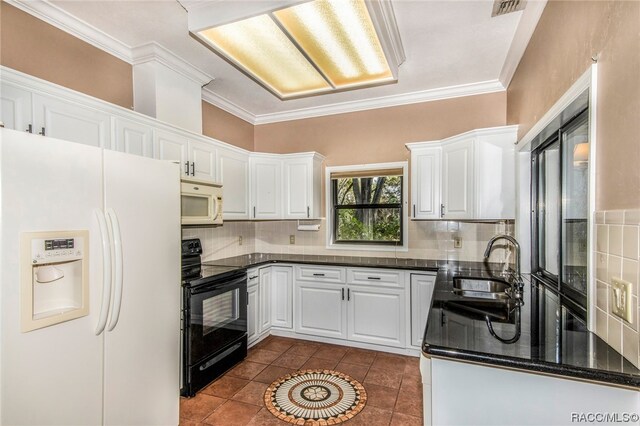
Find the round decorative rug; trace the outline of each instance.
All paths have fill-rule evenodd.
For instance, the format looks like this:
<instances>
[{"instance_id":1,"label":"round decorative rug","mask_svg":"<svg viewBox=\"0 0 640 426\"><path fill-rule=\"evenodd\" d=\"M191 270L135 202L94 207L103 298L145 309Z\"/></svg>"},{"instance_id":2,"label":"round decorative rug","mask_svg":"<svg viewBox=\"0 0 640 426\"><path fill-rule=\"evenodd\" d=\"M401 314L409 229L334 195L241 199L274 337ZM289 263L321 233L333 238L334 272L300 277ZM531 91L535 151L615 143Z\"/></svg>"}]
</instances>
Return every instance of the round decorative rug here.
<instances>
[{"instance_id":1,"label":"round decorative rug","mask_svg":"<svg viewBox=\"0 0 640 426\"><path fill-rule=\"evenodd\" d=\"M357 381L346 374L331 370L302 370L282 377L273 382L267 389L264 396L264 401L268 410L277 417L292 424L325 426L341 423L354 417L364 408L367 398L365 388Z\"/></svg>"}]
</instances>

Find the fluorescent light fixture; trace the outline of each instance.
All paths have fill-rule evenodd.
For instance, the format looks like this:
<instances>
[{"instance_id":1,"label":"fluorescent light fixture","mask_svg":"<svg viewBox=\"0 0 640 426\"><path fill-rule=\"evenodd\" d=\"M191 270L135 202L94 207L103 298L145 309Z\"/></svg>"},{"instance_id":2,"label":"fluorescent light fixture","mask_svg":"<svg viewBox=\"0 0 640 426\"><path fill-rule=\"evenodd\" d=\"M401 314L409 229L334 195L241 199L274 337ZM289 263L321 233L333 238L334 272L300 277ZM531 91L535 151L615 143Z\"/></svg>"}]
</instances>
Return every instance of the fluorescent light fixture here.
<instances>
[{"instance_id":1,"label":"fluorescent light fixture","mask_svg":"<svg viewBox=\"0 0 640 426\"><path fill-rule=\"evenodd\" d=\"M385 49L379 37L375 22L382 19L373 19L364 0L315 0L284 7L219 25L211 25L195 31L196 35L220 55L280 98L287 99L395 82L397 63L391 66ZM398 39L395 46L401 46ZM192 18L190 13L190 28Z\"/></svg>"}]
</instances>

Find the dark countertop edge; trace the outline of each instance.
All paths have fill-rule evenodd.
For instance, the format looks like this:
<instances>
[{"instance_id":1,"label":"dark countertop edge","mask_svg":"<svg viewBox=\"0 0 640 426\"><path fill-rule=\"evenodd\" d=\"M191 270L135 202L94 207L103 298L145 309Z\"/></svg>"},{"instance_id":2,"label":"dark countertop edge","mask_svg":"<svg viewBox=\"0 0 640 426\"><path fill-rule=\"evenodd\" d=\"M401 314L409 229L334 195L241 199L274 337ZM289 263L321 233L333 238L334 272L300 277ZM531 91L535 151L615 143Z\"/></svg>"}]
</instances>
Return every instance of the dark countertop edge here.
<instances>
[{"instance_id":1,"label":"dark countertop edge","mask_svg":"<svg viewBox=\"0 0 640 426\"><path fill-rule=\"evenodd\" d=\"M486 365L493 365L526 372L533 371L539 373L552 375L556 377L574 378L603 385L630 388L636 390L640 389L640 377L619 373L565 365L561 365L538 360L533 361L512 357L468 351L424 344L422 350L422 354L427 357L437 357L445 359L457 360Z\"/></svg>"},{"instance_id":2,"label":"dark countertop edge","mask_svg":"<svg viewBox=\"0 0 640 426\"><path fill-rule=\"evenodd\" d=\"M266 260L261 260L244 265L234 265L241 269L249 269L270 264L298 264L321 265L344 267L373 268L384 269L395 269L412 270L430 272L437 272L447 265L444 263L440 266L436 265L432 266L425 266L393 264L361 264L337 261L315 260L296 260L274 259L268 259ZM222 263L214 263L225 259L219 259L215 260L202 262L204 265L211 266L232 266Z\"/></svg>"}]
</instances>

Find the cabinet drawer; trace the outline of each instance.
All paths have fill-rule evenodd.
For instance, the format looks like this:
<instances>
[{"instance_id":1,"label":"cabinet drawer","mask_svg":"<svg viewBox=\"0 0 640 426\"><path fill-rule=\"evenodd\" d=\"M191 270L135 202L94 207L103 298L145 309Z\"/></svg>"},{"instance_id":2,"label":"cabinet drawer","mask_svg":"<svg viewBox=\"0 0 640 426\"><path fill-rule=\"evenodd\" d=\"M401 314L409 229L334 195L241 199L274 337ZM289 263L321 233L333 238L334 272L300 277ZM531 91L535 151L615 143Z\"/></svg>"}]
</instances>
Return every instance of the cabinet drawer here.
<instances>
[{"instance_id":1,"label":"cabinet drawer","mask_svg":"<svg viewBox=\"0 0 640 426\"><path fill-rule=\"evenodd\" d=\"M347 281L349 284L366 285L379 285L396 287L400 287L404 286L403 273L402 271L383 269L371 269L351 268L347 270Z\"/></svg>"},{"instance_id":2,"label":"cabinet drawer","mask_svg":"<svg viewBox=\"0 0 640 426\"><path fill-rule=\"evenodd\" d=\"M335 283L345 283L345 268L336 267L316 266L311 266L300 266L296 267L296 278L300 280Z\"/></svg>"}]
</instances>

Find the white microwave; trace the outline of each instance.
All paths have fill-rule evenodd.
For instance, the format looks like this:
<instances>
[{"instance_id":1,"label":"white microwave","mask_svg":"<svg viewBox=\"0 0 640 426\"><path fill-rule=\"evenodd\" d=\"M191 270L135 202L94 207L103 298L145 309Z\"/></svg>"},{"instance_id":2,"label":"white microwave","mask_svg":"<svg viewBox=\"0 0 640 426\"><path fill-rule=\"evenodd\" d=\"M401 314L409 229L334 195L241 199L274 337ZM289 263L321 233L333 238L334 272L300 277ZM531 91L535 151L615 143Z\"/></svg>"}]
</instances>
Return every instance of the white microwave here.
<instances>
[{"instance_id":1,"label":"white microwave","mask_svg":"<svg viewBox=\"0 0 640 426\"><path fill-rule=\"evenodd\" d=\"M182 225L222 225L223 221L223 190L222 185L200 180L181 179L181 221Z\"/></svg>"}]
</instances>

